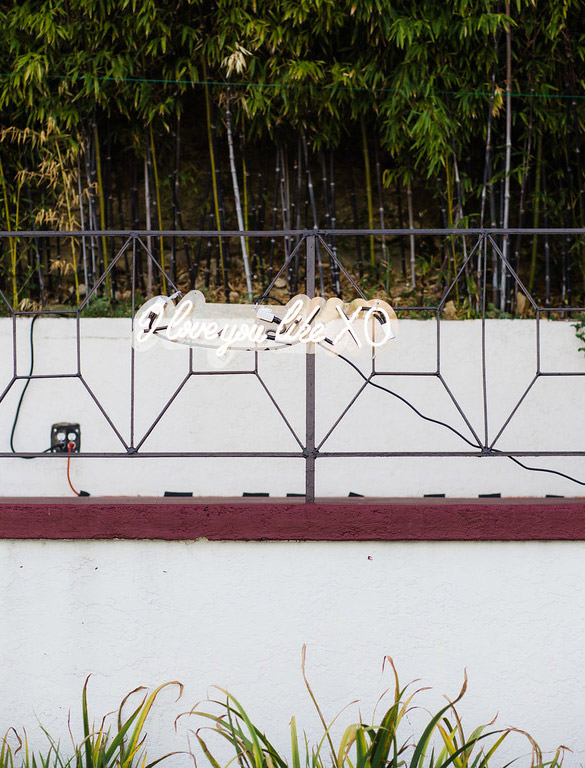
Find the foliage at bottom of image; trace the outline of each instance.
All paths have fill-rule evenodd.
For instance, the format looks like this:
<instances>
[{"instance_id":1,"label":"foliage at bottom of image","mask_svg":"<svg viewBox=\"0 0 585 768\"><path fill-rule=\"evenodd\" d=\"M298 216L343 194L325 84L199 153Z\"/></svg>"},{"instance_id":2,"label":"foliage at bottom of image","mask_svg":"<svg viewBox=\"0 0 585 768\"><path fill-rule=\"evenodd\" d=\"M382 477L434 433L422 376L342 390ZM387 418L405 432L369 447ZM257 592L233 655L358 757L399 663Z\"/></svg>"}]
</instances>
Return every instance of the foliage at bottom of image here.
<instances>
[{"instance_id":1,"label":"foliage at bottom of image","mask_svg":"<svg viewBox=\"0 0 585 768\"><path fill-rule=\"evenodd\" d=\"M383 663L392 667L394 688L380 697L376 709L388 698L382 715L369 721L354 722L341 731L336 724L341 712L331 722L327 721L308 682L305 670L305 648L303 648L302 675L322 725L322 732L317 741L311 743L306 734L299 738L295 716L290 721L290 748L284 752L275 747L234 696L225 689L217 688L221 696L196 705L176 718L175 731L179 720L185 717L200 749L197 757L188 738L188 748L183 752L172 752L151 761L147 759L145 722L160 691L168 686L177 686L181 697L183 686L176 681L164 683L149 694L144 694L138 706L130 707L130 700L144 688L138 688L128 694L120 705L114 727L107 722L112 713L103 718L99 726L90 726L87 701L87 679L82 694L83 739L78 743L72 738L72 748L67 752L45 731L48 743L45 751L30 751L25 731L22 736L13 728L8 730L0 745L0 768L152 768L172 755L183 754L197 766L204 762L215 768L327 768L448 768L491 768L495 766L528 765L532 768L561 768L566 747L562 746L546 757L533 737L519 728L494 728L495 719L465 732L457 706L467 690L467 674L458 696L432 715L417 703L425 688L411 689L412 683L402 688L392 659L388 656ZM526 742L526 750L513 760L500 747L512 733L519 734ZM428 713L419 733L414 735L407 716L415 709ZM233 750L228 758L224 757L226 741ZM210 746L215 737L220 738L220 746Z\"/></svg>"},{"instance_id":2,"label":"foliage at bottom of image","mask_svg":"<svg viewBox=\"0 0 585 768\"><path fill-rule=\"evenodd\" d=\"M66 749L43 728L47 741L46 750L30 750L26 731L19 732L11 727L5 734L0 744L0 768L151 768L171 755L165 755L151 762L147 762L145 722L160 692L169 685L178 687L180 696L183 690L182 684L176 681L164 683L148 694L143 687L138 687L125 696L119 707L114 726L109 721L114 713L104 716L99 724L90 723L87 697L88 677L83 688L81 710L83 726L83 737L81 741L76 741L71 731L71 745ZM136 695L140 696L140 702L136 704Z\"/></svg>"}]
</instances>

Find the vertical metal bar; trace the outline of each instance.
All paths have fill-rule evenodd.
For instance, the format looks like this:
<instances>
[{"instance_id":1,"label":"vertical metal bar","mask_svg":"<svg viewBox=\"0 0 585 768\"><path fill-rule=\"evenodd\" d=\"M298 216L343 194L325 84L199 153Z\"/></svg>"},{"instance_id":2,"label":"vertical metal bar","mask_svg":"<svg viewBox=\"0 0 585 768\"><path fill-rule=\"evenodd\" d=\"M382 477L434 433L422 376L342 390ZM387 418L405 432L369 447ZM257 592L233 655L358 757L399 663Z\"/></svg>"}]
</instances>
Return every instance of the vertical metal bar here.
<instances>
[{"instance_id":1,"label":"vertical metal bar","mask_svg":"<svg viewBox=\"0 0 585 768\"><path fill-rule=\"evenodd\" d=\"M487 250L488 238L482 234L483 242L481 247L482 271L478 289L481 293L481 348L482 382L483 413L484 427L484 448L487 448L489 441L488 397L487 392L487 373L486 350L486 312L487 290Z\"/></svg>"},{"instance_id":2,"label":"vertical metal bar","mask_svg":"<svg viewBox=\"0 0 585 768\"><path fill-rule=\"evenodd\" d=\"M80 317L80 311L78 307L76 310L76 350L77 372L78 376L82 375L81 374L81 340Z\"/></svg>"},{"instance_id":3,"label":"vertical metal bar","mask_svg":"<svg viewBox=\"0 0 585 768\"><path fill-rule=\"evenodd\" d=\"M439 307L436 311L436 374L440 376L441 370L441 311Z\"/></svg>"},{"instance_id":4,"label":"vertical metal bar","mask_svg":"<svg viewBox=\"0 0 585 768\"><path fill-rule=\"evenodd\" d=\"M18 376L17 365L17 334L16 315L13 310L12 315L12 335L13 357L13 376Z\"/></svg>"},{"instance_id":5,"label":"vertical metal bar","mask_svg":"<svg viewBox=\"0 0 585 768\"><path fill-rule=\"evenodd\" d=\"M131 335L132 341L130 353L130 444L130 448L134 450L135 444L135 362L134 334L136 307L136 237L133 233L132 238L132 265L131 288L131 301L132 305L131 326Z\"/></svg>"},{"instance_id":6,"label":"vertical metal bar","mask_svg":"<svg viewBox=\"0 0 585 768\"><path fill-rule=\"evenodd\" d=\"M541 370L541 329L540 325L541 317L540 307L538 307L535 313L536 323L536 349L537 367L536 374L540 376Z\"/></svg>"},{"instance_id":7,"label":"vertical metal bar","mask_svg":"<svg viewBox=\"0 0 585 768\"><path fill-rule=\"evenodd\" d=\"M306 453L305 466L305 503L313 503L315 499L315 350L313 344L307 344L305 359L306 365L306 440L305 449ZM315 235L309 235L306 239L306 295L312 299L315 295L315 265L316 239Z\"/></svg>"}]
</instances>

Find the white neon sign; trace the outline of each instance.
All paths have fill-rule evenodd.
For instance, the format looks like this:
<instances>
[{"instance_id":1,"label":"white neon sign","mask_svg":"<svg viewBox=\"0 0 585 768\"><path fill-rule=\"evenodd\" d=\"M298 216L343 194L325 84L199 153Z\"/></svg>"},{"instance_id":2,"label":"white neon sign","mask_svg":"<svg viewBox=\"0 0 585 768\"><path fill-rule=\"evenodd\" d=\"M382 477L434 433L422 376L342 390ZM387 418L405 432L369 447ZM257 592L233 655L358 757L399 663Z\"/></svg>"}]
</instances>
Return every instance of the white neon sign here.
<instances>
[{"instance_id":1,"label":"white neon sign","mask_svg":"<svg viewBox=\"0 0 585 768\"><path fill-rule=\"evenodd\" d=\"M387 302L381 299L365 300L357 299L346 305L339 297L326 300L320 297L312 299L305 295L297 295L284 307L229 305L207 305L201 291L190 291L175 304L175 297L158 296L146 302L136 314L133 339L135 349L149 348L156 338L188 346L201 346L215 349L219 358L224 357L229 350L275 350L310 345L309 352L316 344L335 352L366 348L377 349L396 337L397 320L395 312Z\"/></svg>"}]
</instances>

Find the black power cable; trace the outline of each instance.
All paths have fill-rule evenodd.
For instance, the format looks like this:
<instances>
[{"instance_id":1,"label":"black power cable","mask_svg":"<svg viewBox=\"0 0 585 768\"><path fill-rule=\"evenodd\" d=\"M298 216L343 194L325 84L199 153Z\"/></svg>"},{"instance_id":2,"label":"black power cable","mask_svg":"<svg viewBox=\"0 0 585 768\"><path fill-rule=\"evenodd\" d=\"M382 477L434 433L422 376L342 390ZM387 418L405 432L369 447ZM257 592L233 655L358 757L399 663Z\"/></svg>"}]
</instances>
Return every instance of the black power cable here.
<instances>
[{"instance_id":1,"label":"black power cable","mask_svg":"<svg viewBox=\"0 0 585 768\"><path fill-rule=\"evenodd\" d=\"M35 315L32 319L30 327L30 334L29 338L30 348L30 367L28 377L19 399L12 426L10 436L10 448L13 453L17 453L14 447L14 436L23 400L30 383L34 368L34 327L39 315ZM21 457L19 458L32 459L36 457ZM52 448L50 448L42 452L51 452Z\"/></svg>"},{"instance_id":2,"label":"black power cable","mask_svg":"<svg viewBox=\"0 0 585 768\"><path fill-rule=\"evenodd\" d=\"M336 355L353 368L361 377L366 383L375 388L383 391L391 395L401 401L417 414L421 418L426 421L440 425L448 429L466 442L470 447L481 449L481 445L471 441L455 428L443 421L426 416L405 398L392 390L376 383L372 381L371 377L366 376L357 365L341 354Z\"/></svg>"},{"instance_id":3,"label":"black power cable","mask_svg":"<svg viewBox=\"0 0 585 768\"><path fill-rule=\"evenodd\" d=\"M508 456L509 459L524 469L530 471L541 472L553 474L569 480L582 486L585 486L585 482L579 480L569 475L559 471L546 468L538 467L531 467L526 465L514 457ZM496 453L500 453L499 451L495 451Z\"/></svg>"},{"instance_id":4,"label":"black power cable","mask_svg":"<svg viewBox=\"0 0 585 768\"><path fill-rule=\"evenodd\" d=\"M17 424L25 394L30 384L34 369L34 328L36 321L40 315L37 314L32 317L29 336L30 352L30 366L27 380L19 398L10 434L10 448L13 453L17 453L14 447L14 437ZM79 496L89 496L90 494L85 491L76 491L72 486L69 473L69 468L71 453L70 442L68 449L67 477L72 490ZM53 452L58 448L65 448L65 442L51 446L41 453L49 453ZM21 456L18 458L27 459L33 459L38 457L30 456Z\"/></svg>"},{"instance_id":5,"label":"black power cable","mask_svg":"<svg viewBox=\"0 0 585 768\"><path fill-rule=\"evenodd\" d=\"M446 428L457 435L472 447L481 449L482 446L472 442L456 429L450 425L440 420L429 417L420 412L418 409L402 396L390 389L372 381L371 377L366 376L357 365L343 355L339 354L337 356L353 368L367 384L383 391L397 398L415 412L418 416L426 421L437 424ZM525 464L513 456L506 456L513 462L527 471L540 472L556 475L585 487L585 482L559 471L541 467L531 467ZM501 454L502 452L495 449L491 449L492 453Z\"/></svg>"},{"instance_id":6,"label":"black power cable","mask_svg":"<svg viewBox=\"0 0 585 768\"><path fill-rule=\"evenodd\" d=\"M15 413L10 435L10 448L13 453L18 453L14 447L14 436L22 404L27 390L30 384L34 368L34 327L36 322L40 315L33 315L31 322L29 338L30 352L30 366L27 380L21 393ZM54 452L56 448L65 449L65 443L63 442L52 446L41 452L46 453ZM30 456L21 456L18 458L29 459L33 459L38 457Z\"/></svg>"}]
</instances>

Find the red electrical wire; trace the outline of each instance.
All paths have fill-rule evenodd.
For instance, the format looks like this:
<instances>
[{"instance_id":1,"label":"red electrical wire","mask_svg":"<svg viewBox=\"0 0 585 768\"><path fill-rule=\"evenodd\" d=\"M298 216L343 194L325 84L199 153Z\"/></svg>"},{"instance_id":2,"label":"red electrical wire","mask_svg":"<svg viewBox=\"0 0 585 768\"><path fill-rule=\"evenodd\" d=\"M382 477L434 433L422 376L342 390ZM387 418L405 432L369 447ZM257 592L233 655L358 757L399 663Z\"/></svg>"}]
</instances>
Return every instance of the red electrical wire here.
<instances>
[{"instance_id":1,"label":"red electrical wire","mask_svg":"<svg viewBox=\"0 0 585 768\"><path fill-rule=\"evenodd\" d=\"M69 442L68 445L67 473L67 479L70 486L73 492L78 496L80 496L80 494L74 487L71 481L70 476L70 466L71 452L75 446L74 442Z\"/></svg>"}]
</instances>

